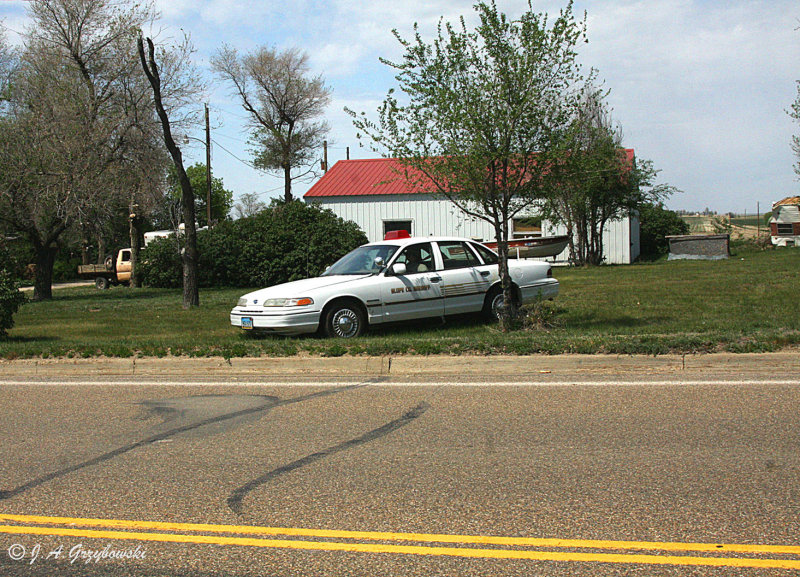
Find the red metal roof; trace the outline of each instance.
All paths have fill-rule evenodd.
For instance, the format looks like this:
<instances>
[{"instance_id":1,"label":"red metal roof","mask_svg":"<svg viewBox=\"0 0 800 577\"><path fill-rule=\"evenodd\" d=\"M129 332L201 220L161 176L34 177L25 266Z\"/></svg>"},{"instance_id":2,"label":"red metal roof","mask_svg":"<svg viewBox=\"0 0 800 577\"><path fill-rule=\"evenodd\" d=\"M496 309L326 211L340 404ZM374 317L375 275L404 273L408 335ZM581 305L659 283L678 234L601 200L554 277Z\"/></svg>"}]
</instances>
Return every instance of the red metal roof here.
<instances>
[{"instance_id":1,"label":"red metal roof","mask_svg":"<svg viewBox=\"0 0 800 577\"><path fill-rule=\"evenodd\" d=\"M403 176L405 168L399 160L390 158L380 158L378 159L348 160L338 161L329 171L307 191L303 198L346 196L359 196L430 193L430 191L409 184ZM634 156L634 149L625 149L626 159L628 163L632 164Z\"/></svg>"},{"instance_id":2,"label":"red metal roof","mask_svg":"<svg viewBox=\"0 0 800 577\"><path fill-rule=\"evenodd\" d=\"M414 188L402 177L403 167L398 160L381 158L379 159L353 160L340 160L318 181L309 190L303 197L354 196L397 194L411 194L425 192Z\"/></svg>"}]
</instances>

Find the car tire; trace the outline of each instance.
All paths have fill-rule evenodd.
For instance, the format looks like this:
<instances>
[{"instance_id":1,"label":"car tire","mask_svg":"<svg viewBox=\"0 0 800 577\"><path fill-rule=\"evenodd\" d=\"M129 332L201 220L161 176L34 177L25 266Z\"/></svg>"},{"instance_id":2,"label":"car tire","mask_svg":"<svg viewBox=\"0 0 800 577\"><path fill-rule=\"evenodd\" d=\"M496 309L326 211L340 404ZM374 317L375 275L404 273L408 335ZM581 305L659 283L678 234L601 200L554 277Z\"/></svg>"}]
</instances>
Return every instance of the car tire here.
<instances>
[{"instance_id":1,"label":"car tire","mask_svg":"<svg viewBox=\"0 0 800 577\"><path fill-rule=\"evenodd\" d=\"M366 319L363 310L355 302L349 301L344 301L335 304L329 309L325 317L325 332L329 337L344 338L352 338L363 334L366 327Z\"/></svg>"},{"instance_id":2,"label":"car tire","mask_svg":"<svg viewBox=\"0 0 800 577\"><path fill-rule=\"evenodd\" d=\"M104 263L106 270L111 271L114 269L114 262L113 257L109 255L105 258Z\"/></svg>"},{"instance_id":3,"label":"car tire","mask_svg":"<svg viewBox=\"0 0 800 577\"><path fill-rule=\"evenodd\" d=\"M493 322L498 322L500 319L500 312L504 301L502 288L500 285L496 285L489 290L485 299L482 314L486 320ZM514 298L514 304L519 306L519 301Z\"/></svg>"},{"instance_id":4,"label":"car tire","mask_svg":"<svg viewBox=\"0 0 800 577\"><path fill-rule=\"evenodd\" d=\"M97 289L101 290L105 290L109 288L109 279L108 279L104 277L97 277L95 280L95 284Z\"/></svg>"}]
</instances>

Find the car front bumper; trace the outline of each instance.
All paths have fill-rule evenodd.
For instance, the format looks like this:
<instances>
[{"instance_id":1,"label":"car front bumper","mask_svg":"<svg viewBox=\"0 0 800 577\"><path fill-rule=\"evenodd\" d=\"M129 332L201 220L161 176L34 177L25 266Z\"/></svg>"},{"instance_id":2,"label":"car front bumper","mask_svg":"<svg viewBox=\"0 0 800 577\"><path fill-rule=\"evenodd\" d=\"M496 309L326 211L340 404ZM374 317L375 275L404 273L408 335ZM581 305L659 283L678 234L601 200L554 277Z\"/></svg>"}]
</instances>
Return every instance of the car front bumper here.
<instances>
[{"instance_id":1,"label":"car front bumper","mask_svg":"<svg viewBox=\"0 0 800 577\"><path fill-rule=\"evenodd\" d=\"M262 309L254 309L250 307L237 307L230 312L230 319L232 326L243 327L243 319L252 319L252 330L268 332L285 335L295 335L316 332L319 326L320 316L320 311L315 311L291 309L277 309L273 311Z\"/></svg>"}]
</instances>

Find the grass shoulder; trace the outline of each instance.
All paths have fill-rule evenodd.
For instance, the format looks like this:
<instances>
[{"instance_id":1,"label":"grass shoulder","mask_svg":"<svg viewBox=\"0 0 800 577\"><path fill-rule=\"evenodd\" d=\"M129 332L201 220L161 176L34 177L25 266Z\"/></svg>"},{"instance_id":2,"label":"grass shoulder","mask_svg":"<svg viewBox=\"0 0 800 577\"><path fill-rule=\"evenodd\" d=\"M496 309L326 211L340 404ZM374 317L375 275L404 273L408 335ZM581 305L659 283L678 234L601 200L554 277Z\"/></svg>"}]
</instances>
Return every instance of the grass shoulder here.
<instances>
[{"instance_id":1,"label":"grass shoulder","mask_svg":"<svg viewBox=\"0 0 800 577\"><path fill-rule=\"evenodd\" d=\"M201 307L183 311L179 291L166 289L130 289L120 286L104 292L88 287L60 289L51 302L26 303L15 316L16 326L0 344L0 358L131 356L161 357L166 356L279 357L305 353L322 356L363 355L435 354L466 355L564 353L649 354L713 352L769 352L800 345L800 308L794 306L800 262L800 249L764 250L748 246L735 246L732 258L721 261L660 261L624 266L555 269L562 288L556 301L542 303L531 320L512 333L501 333L495 325L482 323L473 316L373 327L365 336L347 340L324 339L314 336L296 338L274 337L252 338L230 325L228 315L233 304L246 289L209 289L201 292Z\"/></svg>"}]
</instances>

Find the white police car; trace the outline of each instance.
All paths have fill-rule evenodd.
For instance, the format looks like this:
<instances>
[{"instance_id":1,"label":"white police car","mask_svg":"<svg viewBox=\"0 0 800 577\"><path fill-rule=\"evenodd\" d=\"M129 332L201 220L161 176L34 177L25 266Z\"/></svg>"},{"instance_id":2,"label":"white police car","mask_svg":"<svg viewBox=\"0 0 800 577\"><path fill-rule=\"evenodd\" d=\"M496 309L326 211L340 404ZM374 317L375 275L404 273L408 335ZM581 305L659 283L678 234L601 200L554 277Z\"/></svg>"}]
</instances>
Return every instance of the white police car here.
<instances>
[{"instance_id":1,"label":"white police car","mask_svg":"<svg viewBox=\"0 0 800 577\"><path fill-rule=\"evenodd\" d=\"M230 314L231 325L247 329L288 335L317 332L320 328L329 336L348 338L361 335L368 326L389 322L474 312L497 318L503 300L496 254L478 242L456 237L409 237L405 231L388 234L384 241L364 245L347 254L318 277L272 286L242 296ZM509 266L518 303L527 303L539 297L549 299L558 295L559 283L552 277L551 266L543 261L509 260Z\"/></svg>"}]
</instances>

